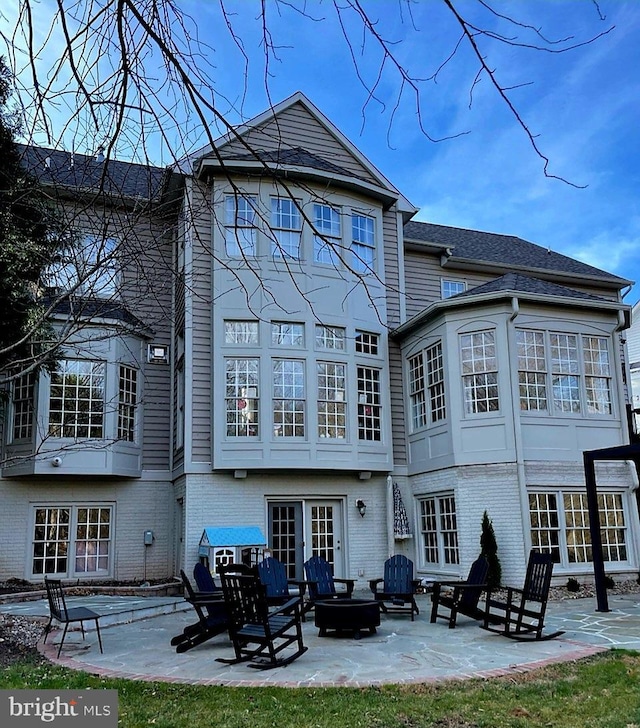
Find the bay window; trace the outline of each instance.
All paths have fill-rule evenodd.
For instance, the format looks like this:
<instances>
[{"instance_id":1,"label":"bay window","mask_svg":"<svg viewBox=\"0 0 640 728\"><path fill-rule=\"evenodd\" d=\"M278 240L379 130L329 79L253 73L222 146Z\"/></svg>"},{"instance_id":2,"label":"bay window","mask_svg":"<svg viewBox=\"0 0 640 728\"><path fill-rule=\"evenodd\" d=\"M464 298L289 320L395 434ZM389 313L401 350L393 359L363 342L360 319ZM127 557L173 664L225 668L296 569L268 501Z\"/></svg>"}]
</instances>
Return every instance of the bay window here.
<instances>
[{"instance_id":1,"label":"bay window","mask_svg":"<svg viewBox=\"0 0 640 728\"><path fill-rule=\"evenodd\" d=\"M323 362L317 362L318 414L318 438L324 438L345 439L346 435L346 367L345 363Z\"/></svg>"},{"instance_id":2,"label":"bay window","mask_svg":"<svg viewBox=\"0 0 640 728\"><path fill-rule=\"evenodd\" d=\"M362 273L370 272L374 269L375 247L374 218L358 214L352 214L352 237L351 250L353 255L352 262L353 269L357 272Z\"/></svg>"},{"instance_id":3,"label":"bay window","mask_svg":"<svg viewBox=\"0 0 640 728\"><path fill-rule=\"evenodd\" d=\"M606 337L556 332L548 332L522 329L516 331L520 407L521 411L560 414L611 415L613 411L612 398L612 378L608 342Z\"/></svg>"},{"instance_id":4,"label":"bay window","mask_svg":"<svg viewBox=\"0 0 640 728\"><path fill-rule=\"evenodd\" d=\"M294 200L286 198L271 198L271 222L270 231L272 255L276 257L284 257L296 259L300 259L301 229L301 217L299 209Z\"/></svg>"},{"instance_id":5,"label":"bay window","mask_svg":"<svg viewBox=\"0 0 640 728\"><path fill-rule=\"evenodd\" d=\"M259 433L259 424L258 420L259 410L259 358L233 358L225 361L226 432L228 437L257 437Z\"/></svg>"},{"instance_id":6,"label":"bay window","mask_svg":"<svg viewBox=\"0 0 640 728\"><path fill-rule=\"evenodd\" d=\"M336 209L328 205L316 203L313 208L314 212L313 224L315 229L314 240L314 262L328 264L338 268L342 255L342 238L340 212Z\"/></svg>"},{"instance_id":7,"label":"bay window","mask_svg":"<svg viewBox=\"0 0 640 728\"><path fill-rule=\"evenodd\" d=\"M305 393L304 362L299 360L275 359L273 363L273 432L275 437L305 437Z\"/></svg>"},{"instance_id":8,"label":"bay window","mask_svg":"<svg viewBox=\"0 0 640 728\"><path fill-rule=\"evenodd\" d=\"M104 362L84 360L60 360L55 371L51 373L49 409L49 436L62 438L85 439L102 438L104 433L105 371L106 366Z\"/></svg>"},{"instance_id":9,"label":"bay window","mask_svg":"<svg viewBox=\"0 0 640 728\"><path fill-rule=\"evenodd\" d=\"M491 412L499 410L496 343L494 330L487 330L459 336L465 409L465 414L474 414Z\"/></svg>"}]
</instances>

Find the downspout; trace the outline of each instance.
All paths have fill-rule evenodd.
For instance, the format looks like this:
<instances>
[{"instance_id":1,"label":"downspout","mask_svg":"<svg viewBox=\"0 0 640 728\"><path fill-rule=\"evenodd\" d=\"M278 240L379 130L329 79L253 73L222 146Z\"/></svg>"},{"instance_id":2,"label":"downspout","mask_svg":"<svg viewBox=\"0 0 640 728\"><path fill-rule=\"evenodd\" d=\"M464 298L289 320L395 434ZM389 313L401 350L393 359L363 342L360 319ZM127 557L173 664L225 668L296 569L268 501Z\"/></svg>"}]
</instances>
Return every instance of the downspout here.
<instances>
[{"instance_id":1,"label":"downspout","mask_svg":"<svg viewBox=\"0 0 640 728\"><path fill-rule=\"evenodd\" d=\"M388 558L394 555L395 544L394 531L394 509L393 486L393 479L391 475L387 476L386 498L387 532L387 542Z\"/></svg>"},{"instance_id":2,"label":"downspout","mask_svg":"<svg viewBox=\"0 0 640 728\"><path fill-rule=\"evenodd\" d=\"M630 508L639 511L638 489L640 485L638 474L638 469L634 461L627 460L626 463L632 485L630 489L631 496L626 503ZM631 426L628 422L626 414L626 404L622 387L617 387L618 395L618 403L622 423L627 423L628 428ZM622 376L623 368L622 358L620 354L620 339L614 347L614 362L617 372ZM618 310L618 323L614 330L614 334L617 334L625 328L626 322L626 318L623 310ZM635 529L629 528L628 530L630 541L629 545L634 553L640 553L636 544L637 538L636 534L634 533ZM631 381L630 374L627 378L629 394L631 392ZM631 443L631 432L627 432L629 441ZM625 367L628 362L624 362Z\"/></svg>"},{"instance_id":3,"label":"downspout","mask_svg":"<svg viewBox=\"0 0 640 728\"><path fill-rule=\"evenodd\" d=\"M517 351L515 357L512 357L515 340L515 328L514 321L520 312L518 299L515 295L511 300L511 314L508 321L507 334L508 355L511 397L514 444L516 463L517 483L519 491L523 537L523 563L526 562L527 555L531 547L530 530L527 526L529 519L529 507L526 483L526 478L519 405L519 384L517 380L518 367L511 364L517 363Z\"/></svg>"}]
</instances>

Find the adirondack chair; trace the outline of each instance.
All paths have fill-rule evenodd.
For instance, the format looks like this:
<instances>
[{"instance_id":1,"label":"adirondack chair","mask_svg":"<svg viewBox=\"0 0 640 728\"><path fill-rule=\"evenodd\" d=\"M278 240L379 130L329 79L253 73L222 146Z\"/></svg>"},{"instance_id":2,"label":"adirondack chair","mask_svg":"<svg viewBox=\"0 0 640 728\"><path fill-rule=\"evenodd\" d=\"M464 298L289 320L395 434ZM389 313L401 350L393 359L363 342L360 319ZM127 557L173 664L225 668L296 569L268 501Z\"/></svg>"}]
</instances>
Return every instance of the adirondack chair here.
<instances>
[{"instance_id":1,"label":"adirondack chair","mask_svg":"<svg viewBox=\"0 0 640 728\"><path fill-rule=\"evenodd\" d=\"M395 555L386 560L384 567L384 578L370 580L369 585L374 596L374 600L380 603L380 607L384 613L394 612L399 613L409 613L413 622L415 614L419 614L419 609L415 600L415 594L419 585L419 580L413 579L414 567L413 562L404 555Z\"/></svg>"},{"instance_id":2,"label":"adirondack chair","mask_svg":"<svg viewBox=\"0 0 640 728\"><path fill-rule=\"evenodd\" d=\"M455 628L458 614L462 614L476 620L484 620L484 611L478 605L481 594L487 587L486 583L489 567L488 560L484 556L480 556L473 562L466 580L434 582L432 596L432 608L430 622L435 623L440 618L448 620L450 630ZM449 611L441 613L441 608Z\"/></svg>"},{"instance_id":3,"label":"adirondack chair","mask_svg":"<svg viewBox=\"0 0 640 728\"><path fill-rule=\"evenodd\" d=\"M306 588L305 582L289 579L287 577L285 564L272 557L268 557L257 563L255 568L261 583L265 586L266 592L266 596L269 606L279 606L285 603L293 597L299 596L303 599ZM302 619L305 620L305 609L303 609Z\"/></svg>"},{"instance_id":4,"label":"adirondack chair","mask_svg":"<svg viewBox=\"0 0 640 728\"><path fill-rule=\"evenodd\" d=\"M506 598L495 595L490 591L487 595L485 616L483 627L506 637L522 641L531 640L546 640L560 636L564 631L543 634L544 622L553 569L552 554L531 550L523 588L506 587Z\"/></svg>"},{"instance_id":5,"label":"adirondack chair","mask_svg":"<svg viewBox=\"0 0 640 728\"><path fill-rule=\"evenodd\" d=\"M205 566L202 562L198 562L194 565L193 576L200 594L210 593L213 594L217 594L222 597L222 588L216 584L212 575L207 566Z\"/></svg>"},{"instance_id":6,"label":"adirondack chair","mask_svg":"<svg viewBox=\"0 0 640 728\"><path fill-rule=\"evenodd\" d=\"M266 595L266 590L256 573L243 573L229 565L220 568L220 578L229 615L229 634L234 648L235 658L216 658L220 663L233 664L245 661L249 662L249 667L260 669L268 669L289 664L303 654L308 648L304 646L301 626L302 602L301 597L294 597L278 608L270 611ZM288 654L280 656L286 649Z\"/></svg>"},{"instance_id":7,"label":"adirondack chair","mask_svg":"<svg viewBox=\"0 0 640 728\"><path fill-rule=\"evenodd\" d=\"M198 618L196 622L184 628L183 632L171 639L171 645L175 647L177 653L183 653L194 647L227 630L228 626L228 615L222 591L212 592L196 592L186 574L181 570L181 574L186 600L193 606Z\"/></svg>"},{"instance_id":8,"label":"adirondack chair","mask_svg":"<svg viewBox=\"0 0 640 728\"><path fill-rule=\"evenodd\" d=\"M308 593L308 610L314 607L316 601L323 601L344 598L351 598L356 580L338 578L334 577L332 566L323 558L319 556L314 556L304 563L304 568ZM336 590L336 584L341 585L344 589Z\"/></svg>"}]
</instances>

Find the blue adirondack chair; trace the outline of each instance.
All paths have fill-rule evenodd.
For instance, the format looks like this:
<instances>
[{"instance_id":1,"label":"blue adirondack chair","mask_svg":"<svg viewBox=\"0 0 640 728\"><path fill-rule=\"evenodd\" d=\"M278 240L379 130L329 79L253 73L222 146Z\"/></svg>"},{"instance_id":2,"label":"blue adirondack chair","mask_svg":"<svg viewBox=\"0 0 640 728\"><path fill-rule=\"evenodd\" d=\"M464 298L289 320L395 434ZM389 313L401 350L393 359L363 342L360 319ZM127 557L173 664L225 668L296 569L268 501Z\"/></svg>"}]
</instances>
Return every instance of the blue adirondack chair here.
<instances>
[{"instance_id":1,"label":"blue adirondack chair","mask_svg":"<svg viewBox=\"0 0 640 728\"><path fill-rule=\"evenodd\" d=\"M413 578L414 570L413 562L404 555L396 555L388 558L384 565L384 578L370 580L369 585L376 601L380 603L381 610L385 613L393 612L410 614L412 622L419 609L415 600L415 594L420 582Z\"/></svg>"},{"instance_id":2,"label":"blue adirondack chair","mask_svg":"<svg viewBox=\"0 0 640 728\"><path fill-rule=\"evenodd\" d=\"M208 568L202 562L197 562L194 567L193 572L193 576L200 593L209 593L222 595L222 590L220 586L216 585L212 575Z\"/></svg>"},{"instance_id":3,"label":"blue adirondack chair","mask_svg":"<svg viewBox=\"0 0 640 728\"><path fill-rule=\"evenodd\" d=\"M268 557L260 561L256 566L256 570L261 582L265 587L266 591L266 598L269 606L279 606L287 602L293 597L298 596L302 599L304 596L306 586L305 582L301 582L296 580L288 579L285 565L281 562L273 557Z\"/></svg>"},{"instance_id":4,"label":"blue adirondack chair","mask_svg":"<svg viewBox=\"0 0 640 728\"><path fill-rule=\"evenodd\" d=\"M319 556L312 556L304 565L308 595L309 609L313 607L316 601L321 601L344 598L351 598L355 583L354 579L343 579L334 577L331 564ZM336 584L342 585L343 589L336 589Z\"/></svg>"}]
</instances>

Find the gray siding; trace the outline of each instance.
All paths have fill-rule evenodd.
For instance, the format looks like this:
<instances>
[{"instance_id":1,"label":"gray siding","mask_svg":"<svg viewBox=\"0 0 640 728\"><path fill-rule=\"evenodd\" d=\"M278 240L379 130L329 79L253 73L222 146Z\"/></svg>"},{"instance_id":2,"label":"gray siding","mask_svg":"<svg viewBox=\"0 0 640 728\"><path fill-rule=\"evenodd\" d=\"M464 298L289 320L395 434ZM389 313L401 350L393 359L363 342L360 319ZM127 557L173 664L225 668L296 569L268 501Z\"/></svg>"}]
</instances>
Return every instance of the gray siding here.
<instances>
[{"instance_id":1,"label":"gray siding","mask_svg":"<svg viewBox=\"0 0 640 728\"><path fill-rule=\"evenodd\" d=\"M280 113L276 119L271 118L242 136L250 149L269 151L285 146L290 148L301 147L377 185L377 181L368 171L345 147L338 143L337 139L307 111L300 102ZM237 141L231 141L219 150L224 157L231 157L235 154L247 155L249 151L246 146Z\"/></svg>"}]
</instances>

